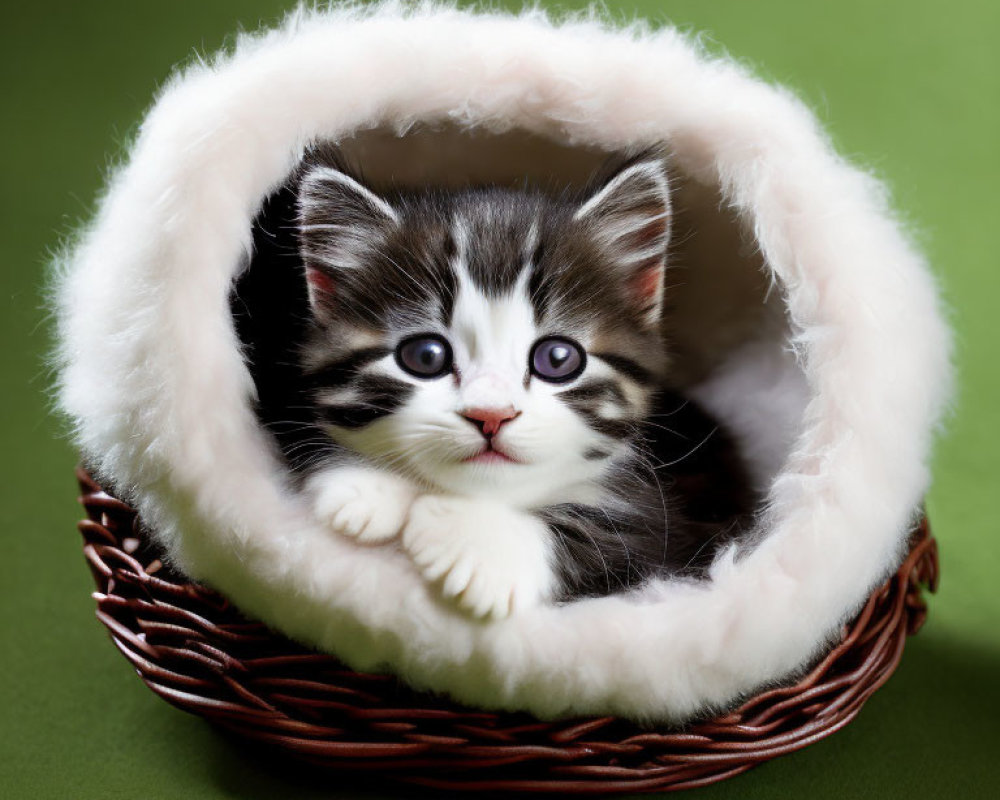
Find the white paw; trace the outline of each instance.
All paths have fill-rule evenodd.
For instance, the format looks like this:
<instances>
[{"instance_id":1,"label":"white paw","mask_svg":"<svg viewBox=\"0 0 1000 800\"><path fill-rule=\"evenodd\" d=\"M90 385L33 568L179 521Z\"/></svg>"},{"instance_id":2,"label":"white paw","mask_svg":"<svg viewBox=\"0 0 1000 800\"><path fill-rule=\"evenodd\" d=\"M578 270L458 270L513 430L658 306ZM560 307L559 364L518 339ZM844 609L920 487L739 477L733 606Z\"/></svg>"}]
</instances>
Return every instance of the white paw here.
<instances>
[{"instance_id":1,"label":"white paw","mask_svg":"<svg viewBox=\"0 0 1000 800\"><path fill-rule=\"evenodd\" d=\"M406 480L394 474L364 467L341 467L327 470L312 477L307 484L307 490L312 493L314 512L317 518L339 533L365 543L379 543L394 538L400 533L416 495L416 489Z\"/></svg>"},{"instance_id":2,"label":"white paw","mask_svg":"<svg viewBox=\"0 0 1000 800\"><path fill-rule=\"evenodd\" d=\"M514 612L536 605L551 596L554 586L554 576L550 564L550 534L545 524L528 514L486 501L428 495L414 501L402 538L403 546L426 579L437 584L442 595L454 601L465 611L479 618L503 619Z\"/></svg>"}]
</instances>

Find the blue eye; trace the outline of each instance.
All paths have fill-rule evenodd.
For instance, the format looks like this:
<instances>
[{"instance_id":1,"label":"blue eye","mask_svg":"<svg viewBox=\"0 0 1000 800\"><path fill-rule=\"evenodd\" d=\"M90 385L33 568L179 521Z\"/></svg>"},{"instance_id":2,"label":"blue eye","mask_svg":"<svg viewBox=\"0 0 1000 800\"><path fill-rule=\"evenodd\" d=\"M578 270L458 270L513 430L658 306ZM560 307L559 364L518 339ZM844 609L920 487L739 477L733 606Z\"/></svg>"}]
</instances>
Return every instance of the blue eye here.
<instances>
[{"instance_id":1,"label":"blue eye","mask_svg":"<svg viewBox=\"0 0 1000 800\"><path fill-rule=\"evenodd\" d=\"M547 337L536 342L530 355L530 367L532 374L548 382L557 383L567 382L579 376L584 370L586 363L586 355L584 349L574 341L563 337Z\"/></svg>"},{"instance_id":2,"label":"blue eye","mask_svg":"<svg viewBox=\"0 0 1000 800\"><path fill-rule=\"evenodd\" d=\"M452 350L447 340L435 334L421 334L404 340L397 346L395 354L397 363L405 371L419 378L438 378L450 372L452 368Z\"/></svg>"}]
</instances>

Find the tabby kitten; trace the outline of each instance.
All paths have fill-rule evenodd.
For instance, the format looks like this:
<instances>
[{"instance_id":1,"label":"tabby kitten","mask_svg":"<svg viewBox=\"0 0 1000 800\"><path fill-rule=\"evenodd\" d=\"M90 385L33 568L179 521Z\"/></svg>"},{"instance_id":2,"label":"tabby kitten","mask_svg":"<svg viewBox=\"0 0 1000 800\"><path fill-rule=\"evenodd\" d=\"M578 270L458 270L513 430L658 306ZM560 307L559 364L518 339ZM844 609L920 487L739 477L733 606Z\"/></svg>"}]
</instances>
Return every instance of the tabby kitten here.
<instances>
[{"instance_id":1,"label":"tabby kitten","mask_svg":"<svg viewBox=\"0 0 1000 800\"><path fill-rule=\"evenodd\" d=\"M494 187L378 194L345 169L332 149L319 147L306 156L296 185L297 235L308 298L308 334L301 352L303 395L324 443L299 469L315 515L336 533L373 545L395 541L438 592L474 616L499 618L543 601L604 594L637 585L650 576L680 571L723 527L682 518L653 446L665 436L653 413L667 366L659 331L671 218L669 183L661 160L648 151L621 164L591 190L576 198Z\"/></svg>"}]
</instances>

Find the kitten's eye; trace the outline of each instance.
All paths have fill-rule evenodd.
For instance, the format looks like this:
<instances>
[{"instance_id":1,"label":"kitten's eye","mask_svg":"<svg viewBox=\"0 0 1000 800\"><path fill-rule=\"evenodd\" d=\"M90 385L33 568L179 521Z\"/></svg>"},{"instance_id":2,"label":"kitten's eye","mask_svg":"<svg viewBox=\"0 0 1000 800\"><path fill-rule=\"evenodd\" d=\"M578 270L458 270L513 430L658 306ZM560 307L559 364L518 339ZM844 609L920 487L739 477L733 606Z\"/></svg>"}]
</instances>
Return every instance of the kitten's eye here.
<instances>
[{"instance_id":1,"label":"kitten's eye","mask_svg":"<svg viewBox=\"0 0 1000 800\"><path fill-rule=\"evenodd\" d=\"M559 383L570 381L582 373L586 363L585 351L579 344L566 338L552 337L537 341L533 348L530 360L531 373L548 382Z\"/></svg>"},{"instance_id":2,"label":"kitten's eye","mask_svg":"<svg viewBox=\"0 0 1000 800\"><path fill-rule=\"evenodd\" d=\"M437 378L449 373L452 367L452 353L450 345L444 338L434 334L421 334L402 341L396 348L396 361L403 370L417 377L426 378Z\"/></svg>"}]
</instances>

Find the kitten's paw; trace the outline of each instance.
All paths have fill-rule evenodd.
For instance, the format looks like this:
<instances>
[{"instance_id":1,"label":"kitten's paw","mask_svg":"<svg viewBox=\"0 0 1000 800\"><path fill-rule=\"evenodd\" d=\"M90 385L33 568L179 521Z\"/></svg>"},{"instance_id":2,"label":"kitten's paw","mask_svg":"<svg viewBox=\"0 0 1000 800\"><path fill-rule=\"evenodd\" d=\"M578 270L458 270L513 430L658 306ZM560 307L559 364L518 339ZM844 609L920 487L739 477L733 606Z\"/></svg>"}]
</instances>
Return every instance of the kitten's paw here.
<instances>
[{"instance_id":1,"label":"kitten's paw","mask_svg":"<svg viewBox=\"0 0 1000 800\"><path fill-rule=\"evenodd\" d=\"M308 488L314 498L313 507L316 516L335 531L364 543L380 543L396 537L401 530L417 493L415 487L403 478L390 473L362 467L341 467L322 472L309 480Z\"/></svg>"},{"instance_id":2,"label":"kitten's paw","mask_svg":"<svg viewBox=\"0 0 1000 800\"><path fill-rule=\"evenodd\" d=\"M402 538L403 545L425 578L437 584L442 595L454 601L465 611L476 617L502 619L514 612L537 604L551 596L554 586L554 575L550 566L550 534L545 524L528 514L484 501L437 496L422 496L413 505Z\"/></svg>"}]
</instances>

